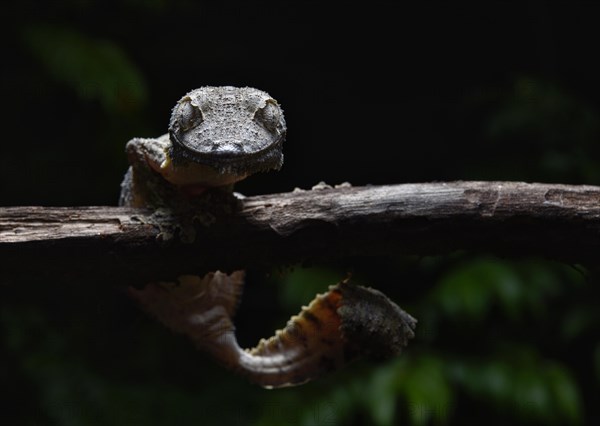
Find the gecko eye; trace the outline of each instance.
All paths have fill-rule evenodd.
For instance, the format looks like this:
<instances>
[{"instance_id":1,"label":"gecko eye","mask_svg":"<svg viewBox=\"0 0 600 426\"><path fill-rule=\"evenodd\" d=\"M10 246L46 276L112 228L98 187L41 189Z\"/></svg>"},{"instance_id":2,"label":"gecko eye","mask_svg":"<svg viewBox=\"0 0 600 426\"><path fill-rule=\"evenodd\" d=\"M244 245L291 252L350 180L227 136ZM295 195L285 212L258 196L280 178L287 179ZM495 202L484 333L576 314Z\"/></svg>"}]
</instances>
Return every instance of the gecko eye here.
<instances>
[{"instance_id":1,"label":"gecko eye","mask_svg":"<svg viewBox=\"0 0 600 426\"><path fill-rule=\"evenodd\" d=\"M268 131L274 132L281 129L282 125L281 110L275 101L269 100L264 107L257 110L254 116L255 120L264 126Z\"/></svg>"},{"instance_id":2,"label":"gecko eye","mask_svg":"<svg viewBox=\"0 0 600 426\"><path fill-rule=\"evenodd\" d=\"M178 119L180 126L181 131L187 131L199 125L203 120L203 115L200 109L189 101L185 101L180 104L178 111Z\"/></svg>"}]
</instances>

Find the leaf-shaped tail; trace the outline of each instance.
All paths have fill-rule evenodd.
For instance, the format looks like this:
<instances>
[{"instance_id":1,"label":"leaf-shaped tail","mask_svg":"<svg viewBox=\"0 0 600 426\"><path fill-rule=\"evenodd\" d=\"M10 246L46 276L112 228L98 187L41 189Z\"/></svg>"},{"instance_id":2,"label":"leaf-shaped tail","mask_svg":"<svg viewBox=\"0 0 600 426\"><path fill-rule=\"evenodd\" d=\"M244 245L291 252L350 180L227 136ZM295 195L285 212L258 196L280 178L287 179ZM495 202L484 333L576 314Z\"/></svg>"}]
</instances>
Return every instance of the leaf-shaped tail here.
<instances>
[{"instance_id":1,"label":"leaf-shaped tail","mask_svg":"<svg viewBox=\"0 0 600 426\"><path fill-rule=\"evenodd\" d=\"M404 311L379 291L355 285L346 280L330 287L328 292L318 296L297 315L292 317L284 329L276 331L273 337L261 340L255 348L245 350L240 348L235 337L235 329L232 319L239 300L243 283L243 271L237 271L229 275L216 271L201 278L194 276L181 276L178 283L162 283L150 284L141 290L130 289L132 296L140 302L145 309L174 331L189 336L199 348L212 354L219 362L247 377L255 383L267 388L298 385L336 369L361 356L385 358L399 355L414 335L416 320Z\"/></svg>"}]
</instances>

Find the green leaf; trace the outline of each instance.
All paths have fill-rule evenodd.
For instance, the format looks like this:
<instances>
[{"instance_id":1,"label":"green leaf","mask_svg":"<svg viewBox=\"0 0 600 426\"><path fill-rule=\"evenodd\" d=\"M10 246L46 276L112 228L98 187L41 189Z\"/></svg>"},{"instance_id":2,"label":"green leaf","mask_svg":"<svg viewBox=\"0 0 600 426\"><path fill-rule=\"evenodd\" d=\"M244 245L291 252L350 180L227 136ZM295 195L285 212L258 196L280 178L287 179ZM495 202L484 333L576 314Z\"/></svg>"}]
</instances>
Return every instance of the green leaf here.
<instances>
[{"instance_id":1,"label":"green leaf","mask_svg":"<svg viewBox=\"0 0 600 426\"><path fill-rule=\"evenodd\" d=\"M521 283L510 266L496 259L482 258L459 266L444 277L433 295L435 303L441 306L442 310L449 316L456 316L471 320L482 321L499 295L506 305L512 306L519 297Z\"/></svg>"},{"instance_id":2,"label":"green leaf","mask_svg":"<svg viewBox=\"0 0 600 426\"><path fill-rule=\"evenodd\" d=\"M119 46L110 41L91 38L71 29L38 25L27 27L23 32L23 40L28 48L52 77L74 90L82 100L98 100L107 111L118 111L136 109L145 102L147 95L146 85L142 74Z\"/></svg>"},{"instance_id":3,"label":"green leaf","mask_svg":"<svg viewBox=\"0 0 600 426\"><path fill-rule=\"evenodd\" d=\"M554 418L553 413L553 408L551 404L551 400L543 375L541 375L539 370L534 367L530 369L517 366L513 377L514 395L513 403L524 418L540 419L551 422Z\"/></svg>"},{"instance_id":4,"label":"green leaf","mask_svg":"<svg viewBox=\"0 0 600 426\"><path fill-rule=\"evenodd\" d=\"M560 296L563 286L581 284L584 279L582 273L567 265L548 261L530 260L519 262L510 262L494 258L486 257L472 260L459 265L444 276L432 294L432 305L441 307L441 312L448 317L481 322L494 307L500 308L505 315L513 320L520 320L526 312L542 319L547 313L547 300Z\"/></svg>"},{"instance_id":5,"label":"green leaf","mask_svg":"<svg viewBox=\"0 0 600 426\"><path fill-rule=\"evenodd\" d=\"M567 369L552 361L541 359L539 355L526 347L514 346L503 356L502 360L472 360L468 362L458 361L449 363L448 372L458 386L462 388L475 399L484 402L511 417L542 422L546 424L576 424L580 422L582 414L581 398L577 386Z\"/></svg>"},{"instance_id":6,"label":"green leaf","mask_svg":"<svg viewBox=\"0 0 600 426\"><path fill-rule=\"evenodd\" d=\"M577 424L581 423L582 412L582 406L581 397L575 382L566 368L554 364L548 365L547 378L547 383L555 405L557 414L570 424Z\"/></svg>"},{"instance_id":7,"label":"green leaf","mask_svg":"<svg viewBox=\"0 0 600 426\"><path fill-rule=\"evenodd\" d=\"M406 397L408 414L411 425L418 426L426 425L435 422L435 424L443 424L448 421L453 401L453 393L446 375L443 360L433 356L423 356L416 360L411 359L411 363L406 363L396 376L396 388Z\"/></svg>"},{"instance_id":8,"label":"green leaf","mask_svg":"<svg viewBox=\"0 0 600 426\"><path fill-rule=\"evenodd\" d=\"M401 370L407 366L403 359L385 365L380 367L373 372L369 383L365 393L367 400L365 406L369 411L374 424L378 426L389 426L394 424L394 418L396 413L397 395L395 388L398 374L402 374Z\"/></svg>"},{"instance_id":9,"label":"green leaf","mask_svg":"<svg viewBox=\"0 0 600 426\"><path fill-rule=\"evenodd\" d=\"M305 305L315 297L315 294L327 291L328 287L337 283L346 277L344 275L332 269L314 267L309 268L297 268L285 275L277 285L278 288L281 293L281 302L283 307L287 309L297 310L298 306Z\"/></svg>"}]
</instances>

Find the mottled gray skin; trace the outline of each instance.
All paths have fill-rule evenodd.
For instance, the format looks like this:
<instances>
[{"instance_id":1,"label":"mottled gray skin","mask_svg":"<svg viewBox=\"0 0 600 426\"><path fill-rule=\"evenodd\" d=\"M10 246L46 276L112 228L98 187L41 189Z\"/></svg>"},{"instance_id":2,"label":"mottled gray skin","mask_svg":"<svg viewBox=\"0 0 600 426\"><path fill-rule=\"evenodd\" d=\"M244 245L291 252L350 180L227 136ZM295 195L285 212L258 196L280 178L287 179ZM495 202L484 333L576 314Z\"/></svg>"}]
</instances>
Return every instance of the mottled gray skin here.
<instances>
[{"instance_id":1,"label":"mottled gray skin","mask_svg":"<svg viewBox=\"0 0 600 426\"><path fill-rule=\"evenodd\" d=\"M180 275L175 282L150 283L142 290L130 289L132 296L149 312L174 331L185 334L193 340L199 348L209 353L224 365L244 375L254 382L268 388L296 385L315 378L362 355L383 358L399 355L414 335L415 320L380 292L343 281L315 299L271 338L260 341L256 348L244 351L238 344L232 319L242 290L244 274L242 270L227 274L216 271L203 276ZM191 242L195 238L194 223L210 224L215 204L225 210L229 203L215 202L221 196L234 197L229 191L234 183L258 171L280 168L284 159L281 150L286 131L282 110L274 99L262 91L250 88L218 87L204 87L192 91L183 97L173 109L168 134L152 139L136 138L127 143L126 151L131 165L122 184L120 205L155 208L155 216L166 210L166 217L176 217L165 229L165 221L161 220L161 233L164 241L177 233L183 242ZM223 187L228 191L212 191L200 197L206 188ZM332 188L322 183L315 190Z\"/></svg>"},{"instance_id":2,"label":"mottled gray skin","mask_svg":"<svg viewBox=\"0 0 600 426\"><path fill-rule=\"evenodd\" d=\"M347 284L338 286L344 298L344 305L337 310L342 320L341 330L351 344L353 350L365 356L377 359L387 359L401 354L408 343L414 336L417 320L403 310L386 296L378 290L346 283Z\"/></svg>"},{"instance_id":3,"label":"mottled gray skin","mask_svg":"<svg viewBox=\"0 0 600 426\"><path fill-rule=\"evenodd\" d=\"M170 139L173 143L169 153L175 161L193 161L208 165L223 173L231 172L248 175L258 171L281 168L283 161L281 148L286 132L286 126L281 108L276 101L265 92L253 88L215 87L205 87L188 92L178 103L173 110L169 126Z\"/></svg>"},{"instance_id":4,"label":"mottled gray skin","mask_svg":"<svg viewBox=\"0 0 600 426\"><path fill-rule=\"evenodd\" d=\"M227 87L201 87L190 92L181 98L173 109L169 126L169 133L156 138L135 138L127 143L126 148L130 167L123 181L119 204L138 207L170 207L188 202L190 193L197 193L203 188L220 187L231 189L232 184L256 172L280 168L283 163L282 145L286 134L286 126L282 110L276 100L263 91L249 87L241 88Z\"/></svg>"}]
</instances>

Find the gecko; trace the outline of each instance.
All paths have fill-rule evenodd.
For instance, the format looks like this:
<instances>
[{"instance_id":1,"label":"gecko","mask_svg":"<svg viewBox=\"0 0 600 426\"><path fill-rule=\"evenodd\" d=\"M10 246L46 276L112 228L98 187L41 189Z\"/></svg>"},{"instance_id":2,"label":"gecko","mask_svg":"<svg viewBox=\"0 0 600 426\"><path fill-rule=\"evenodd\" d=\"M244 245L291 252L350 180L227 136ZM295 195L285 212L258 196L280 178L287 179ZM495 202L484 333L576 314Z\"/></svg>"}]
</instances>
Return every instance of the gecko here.
<instances>
[{"instance_id":1,"label":"gecko","mask_svg":"<svg viewBox=\"0 0 600 426\"><path fill-rule=\"evenodd\" d=\"M347 278L332 286L323 294L319 294L281 329L268 339L261 339L255 348L241 349L235 335L234 315L241 297L244 281L244 270L229 272L214 271L202 276L183 274L174 276L173 280L149 283L141 289L131 288L130 293L142 308L174 332L185 335L192 340L197 348L210 354L217 362L265 388L275 388L302 384L335 370L360 357L387 359L401 354L414 334L417 321L378 290L354 284ZM283 145L287 130L282 108L268 93L251 87L205 86L191 91L182 97L173 108L167 133L156 138L134 138L125 145L130 165L121 184L120 205L156 209L176 209L192 204L212 190L232 194L234 184L257 172L280 169L283 163Z\"/></svg>"}]
</instances>

